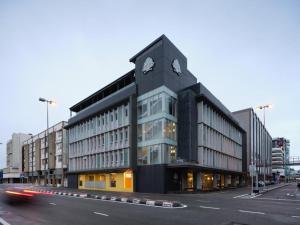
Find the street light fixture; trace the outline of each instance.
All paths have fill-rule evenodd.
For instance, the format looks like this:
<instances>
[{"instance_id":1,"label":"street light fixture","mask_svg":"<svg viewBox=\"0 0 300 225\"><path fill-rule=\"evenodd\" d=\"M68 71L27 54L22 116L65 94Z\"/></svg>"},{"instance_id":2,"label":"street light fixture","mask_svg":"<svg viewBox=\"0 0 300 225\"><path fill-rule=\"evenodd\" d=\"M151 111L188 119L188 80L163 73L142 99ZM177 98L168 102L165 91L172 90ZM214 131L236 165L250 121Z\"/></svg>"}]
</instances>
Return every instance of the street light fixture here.
<instances>
[{"instance_id":1,"label":"street light fixture","mask_svg":"<svg viewBox=\"0 0 300 225\"><path fill-rule=\"evenodd\" d=\"M256 107L257 110L263 110L263 124L265 129L266 129L265 122L265 110L269 108L270 109L274 106L271 104L267 104L265 105L264 105ZM265 178L266 168L266 155L265 153L264 160L264 187L265 189L266 176Z\"/></svg>"},{"instance_id":2,"label":"street light fixture","mask_svg":"<svg viewBox=\"0 0 300 225\"><path fill-rule=\"evenodd\" d=\"M48 155L48 173L46 177L47 177L46 180L47 182L45 182L45 186L48 181L49 175L50 175L49 162L49 119L48 106L49 104L54 106L57 103L53 100L48 100L44 98L41 98L40 96L39 101L41 102L45 102L47 107L47 126L46 135L46 139L45 146L47 143L47 147L46 146L45 149L47 148ZM46 159L46 151L44 151L44 155Z\"/></svg>"}]
</instances>

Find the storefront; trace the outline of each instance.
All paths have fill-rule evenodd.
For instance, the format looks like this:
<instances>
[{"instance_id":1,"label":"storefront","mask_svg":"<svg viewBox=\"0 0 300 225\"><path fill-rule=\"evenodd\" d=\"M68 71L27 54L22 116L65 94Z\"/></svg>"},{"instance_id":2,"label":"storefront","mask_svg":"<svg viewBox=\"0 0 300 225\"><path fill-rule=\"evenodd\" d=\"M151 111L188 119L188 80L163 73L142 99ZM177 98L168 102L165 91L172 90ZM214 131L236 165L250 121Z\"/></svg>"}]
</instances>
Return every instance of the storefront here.
<instances>
[{"instance_id":1,"label":"storefront","mask_svg":"<svg viewBox=\"0 0 300 225\"><path fill-rule=\"evenodd\" d=\"M242 173L235 173L226 171L216 170L210 170L202 168L192 167L194 168L169 168L168 171L168 185L167 183L168 188L167 192L183 192L204 191L208 191L219 190L228 188L237 187L244 185L244 177Z\"/></svg>"},{"instance_id":2,"label":"storefront","mask_svg":"<svg viewBox=\"0 0 300 225\"><path fill-rule=\"evenodd\" d=\"M92 173L82 174L78 176L78 189L97 190L113 191L128 192L133 192L133 174L131 170L128 170L124 172L112 173Z\"/></svg>"}]
</instances>

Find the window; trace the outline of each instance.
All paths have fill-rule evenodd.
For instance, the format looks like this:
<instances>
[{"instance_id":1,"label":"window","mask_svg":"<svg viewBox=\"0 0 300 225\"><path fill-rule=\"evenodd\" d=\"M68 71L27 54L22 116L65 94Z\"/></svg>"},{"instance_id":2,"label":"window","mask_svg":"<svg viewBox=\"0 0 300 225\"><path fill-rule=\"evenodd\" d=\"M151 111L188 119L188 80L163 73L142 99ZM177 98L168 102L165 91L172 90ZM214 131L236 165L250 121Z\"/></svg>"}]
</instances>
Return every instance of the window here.
<instances>
[{"instance_id":1,"label":"window","mask_svg":"<svg viewBox=\"0 0 300 225\"><path fill-rule=\"evenodd\" d=\"M110 187L116 187L116 174L110 174Z\"/></svg>"},{"instance_id":2,"label":"window","mask_svg":"<svg viewBox=\"0 0 300 225\"><path fill-rule=\"evenodd\" d=\"M170 96L167 96L166 99L166 105L167 109L166 109L168 114L175 116L176 116L176 99Z\"/></svg>"},{"instance_id":3,"label":"window","mask_svg":"<svg viewBox=\"0 0 300 225\"><path fill-rule=\"evenodd\" d=\"M155 164L160 163L160 162L159 158L161 145L152 145L154 146L150 146L150 164Z\"/></svg>"},{"instance_id":4,"label":"window","mask_svg":"<svg viewBox=\"0 0 300 225\"><path fill-rule=\"evenodd\" d=\"M176 146L171 145L167 145L168 158L169 160L167 161L171 162L175 160L176 160Z\"/></svg>"},{"instance_id":5,"label":"window","mask_svg":"<svg viewBox=\"0 0 300 225\"><path fill-rule=\"evenodd\" d=\"M129 140L128 139L128 128L125 128L125 141Z\"/></svg>"},{"instance_id":6,"label":"window","mask_svg":"<svg viewBox=\"0 0 300 225\"><path fill-rule=\"evenodd\" d=\"M162 97L161 95L157 95L150 98L150 115L153 115L158 113L162 111Z\"/></svg>"},{"instance_id":7,"label":"window","mask_svg":"<svg viewBox=\"0 0 300 225\"><path fill-rule=\"evenodd\" d=\"M118 134L116 130L115 135L115 143L117 143L118 139Z\"/></svg>"},{"instance_id":8,"label":"window","mask_svg":"<svg viewBox=\"0 0 300 225\"><path fill-rule=\"evenodd\" d=\"M147 146L145 147L139 147L138 150L138 164L140 165L144 165L148 164L148 150Z\"/></svg>"},{"instance_id":9,"label":"window","mask_svg":"<svg viewBox=\"0 0 300 225\"><path fill-rule=\"evenodd\" d=\"M165 120L165 124L164 128L165 134L165 138L168 138L173 140L176 141L176 123L172 121L168 120Z\"/></svg>"},{"instance_id":10,"label":"window","mask_svg":"<svg viewBox=\"0 0 300 225\"><path fill-rule=\"evenodd\" d=\"M140 119L145 117L149 114L147 112L148 104L148 100L145 100L138 103L138 118Z\"/></svg>"},{"instance_id":11,"label":"window","mask_svg":"<svg viewBox=\"0 0 300 225\"><path fill-rule=\"evenodd\" d=\"M145 136L144 138L146 141L151 140L158 139L163 137L163 131L162 127L163 121L162 119L153 121L140 125L138 125L138 141L143 141L142 137L144 132Z\"/></svg>"},{"instance_id":12,"label":"window","mask_svg":"<svg viewBox=\"0 0 300 225\"><path fill-rule=\"evenodd\" d=\"M62 155L58 155L58 162L62 162Z\"/></svg>"}]
</instances>

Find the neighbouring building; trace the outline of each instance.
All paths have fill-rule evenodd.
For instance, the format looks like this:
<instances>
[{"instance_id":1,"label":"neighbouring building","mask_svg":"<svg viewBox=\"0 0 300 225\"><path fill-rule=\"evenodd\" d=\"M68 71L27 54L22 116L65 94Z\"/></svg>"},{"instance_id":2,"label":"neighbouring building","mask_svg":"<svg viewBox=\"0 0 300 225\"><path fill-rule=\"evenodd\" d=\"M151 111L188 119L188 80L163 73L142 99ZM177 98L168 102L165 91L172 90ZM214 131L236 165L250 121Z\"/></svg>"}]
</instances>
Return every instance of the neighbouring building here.
<instances>
[{"instance_id":1,"label":"neighbouring building","mask_svg":"<svg viewBox=\"0 0 300 225\"><path fill-rule=\"evenodd\" d=\"M187 68L187 58L163 35L157 39L134 56L129 60L136 66L132 70L70 108L71 113L77 113L68 120L69 148L69 162L68 185L73 188L133 192L152 192L157 193L208 190L230 187L235 187L244 183L244 175L243 170L246 166L243 160L245 153L245 132L240 126L231 113L203 84L197 83L197 79Z\"/></svg>"},{"instance_id":2,"label":"neighbouring building","mask_svg":"<svg viewBox=\"0 0 300 225\"><path fill-rule=\"evenodd\" d=\"M256 169L259 179L262 180L265 178L269 180L272 175L272 138L262 122L261 122L259 118L252 108L248 108L240 111L233 112L234 117L236 118L239 123L247 133L246 143L247 149L247 165L248 179L249 177L249 166L253 163ZM250 179L247 180L250 181Z\"/></svg>"},{"instance_id":3,"label":"neighbouring building","mask_svg":"<svg viewBox=\"0 0 300 225\"><path fill-rule=\"evenodd\" d=\"M289 163L290 153L290 140L287 139L283 137L279 137L277 138L273 138L272 143L272 147L275 149L281 149L284 159L283 163L281 165L282 169L284 169L284 172L280 171L279 175L288 179L289 179L290 175L290 167L284 164L288 164ZM274 171L273 172L273 173L274 178L276 174L278 174L276 170ZM272 165L276 167L278 166L278 162L277 162ZM274 169L276 169L275 167Z\"/></svg>"},{"instance_id":4,"label":"neighbouring building","mask_svg":"<svg viewBox=\"0 0 300 225\"><path fill-rule=\"evenodd\" d=\"M273 147L272 150L272 170L273 180L278 182L280 179L284 179L285 175L284 166L285 157L283 149L278 147Z\"/></svg>"},{"instance_id":5,"label":"neighbouring building","mask_svg":"<svg viewBox=\"0 0 300 225\"><path fill-rule=\"evenodd\" d=\"M17 183L22 182L23 175L22 172L22 145L23 141L29 138L31 134L17 133L13 133L11 139L7 142L6 149L6 168L3 169L3 182L8 183Z\"/></svg>"},{"instance_id":6,"label":"neighbouring building","mask_svg":"<svg viewBox=\"0 0 300 225\"><path fill-rule=\"evenodd\" d=\"M3 171L4 170L0 169L0 183L3 183Z\"/></svg>"},{"instance_id":7,"label":"neighbouring building","mask_svg":"<svg viewBox=\"0 0 300 225\"><path fill-rule=\"evenodd\" d=\"M37 184L41 185L58 186L67 186L67 177L68 153L68 138L67 131L63 128L68 123L63 121L49 128L47 134L47 130L43 131L40 133L31 137L23 143L23 169L25 177L29 183Z\"/></svg>"}]
</instances>

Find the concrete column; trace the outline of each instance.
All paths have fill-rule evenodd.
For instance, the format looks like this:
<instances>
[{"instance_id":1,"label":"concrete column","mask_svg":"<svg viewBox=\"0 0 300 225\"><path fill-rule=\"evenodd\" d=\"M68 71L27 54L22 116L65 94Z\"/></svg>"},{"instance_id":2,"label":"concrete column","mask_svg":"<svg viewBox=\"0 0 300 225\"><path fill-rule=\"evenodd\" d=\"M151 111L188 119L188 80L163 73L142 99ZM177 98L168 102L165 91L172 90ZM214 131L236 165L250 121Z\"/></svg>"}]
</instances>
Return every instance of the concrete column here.
<instances>
[{"instance_id":1,"label":"concrete column","mask_svg":"<svg viewBox=\"0 0 300 225\"><path fill-rule=\"evenodd\" d=\"M201 172L197 172L196 187L197 190L202 190L202 173Z\"/></svg>"}]
</instances>

